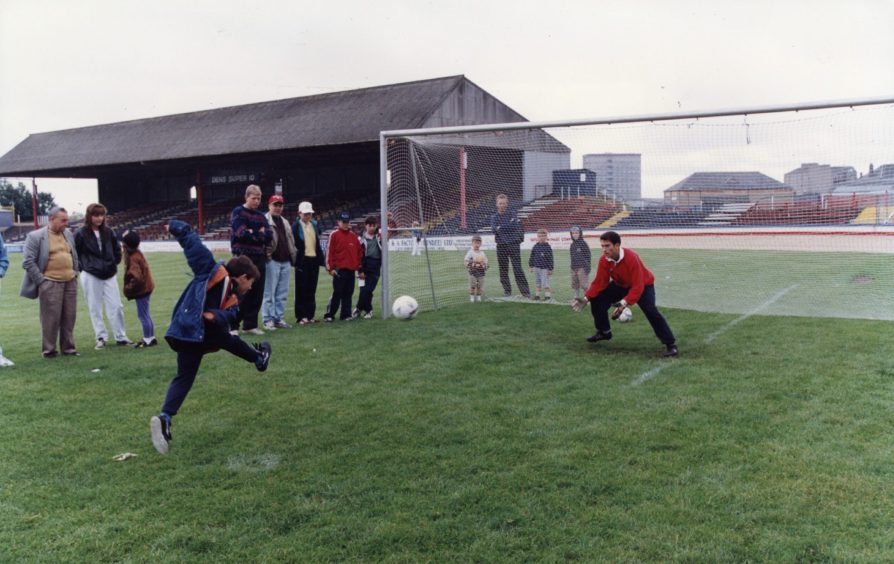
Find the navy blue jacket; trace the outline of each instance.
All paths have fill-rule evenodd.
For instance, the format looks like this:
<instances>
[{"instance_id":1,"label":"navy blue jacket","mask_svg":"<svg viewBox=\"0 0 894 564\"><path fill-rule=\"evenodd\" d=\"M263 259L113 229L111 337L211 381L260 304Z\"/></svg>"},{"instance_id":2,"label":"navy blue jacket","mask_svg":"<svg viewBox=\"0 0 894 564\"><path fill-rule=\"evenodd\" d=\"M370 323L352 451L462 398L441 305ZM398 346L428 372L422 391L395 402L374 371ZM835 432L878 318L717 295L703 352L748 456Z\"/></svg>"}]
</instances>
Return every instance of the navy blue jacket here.
<instances>
[{"instance_id":1,"label":"navy blue jacket","mask_svg":"<svg viewBox=\"0 0 894 564\"><path fill-rule=\"evenodd\" d=\"M524 234L522 226L518 219L515 210L507 209L504 214L495 213L492 218L492 227L495 237L495 243L500 245L509 244L519 244L523 242L524 238Z\"/></svg>"},{"instance_id":2,"label":"navy blue jacket","mask_svg":"<svg viewBox=\"0 0 894 564\"><path fill-rule=\"evenodd\" d=\"M576 240L573 240L569 248L570 256L570 265L572 270L580 269L584 269L589 273L591 269L591 252L590 248L582 236Z\"/></svg>"},{"instance_id":3,"label":"navy blue jacket","mask_svg":"<svg viewBox=\"0 0 894 564\"><path fill-rule=\"evenodd\" d=\"M169 327L164 338L198 343L203 341L205 336L203 314L205 308L208 280L220 269L224 268L222 261L216 261L214 256L188 224L178 220L171 220L169 224L169 232L176 237L184 251L185 256L194 276L181 295L174 309ZM225 322L231 327L236 324L238 311L237 306L226 310L212 308L207 310L215 314L219 322Z\"/></svg>"},{"instance_id":4,"label":"navy blue jacket","mask_svg":"<svg viewBox=\"0 0 894 564\"><path fill-rule=\"evenodd\" d=\"M546 269L551 271L554 270L554 262L552 249L548 242L538 242L533 246L529 259L529 267Z\"/></svg>"}]
</instances>

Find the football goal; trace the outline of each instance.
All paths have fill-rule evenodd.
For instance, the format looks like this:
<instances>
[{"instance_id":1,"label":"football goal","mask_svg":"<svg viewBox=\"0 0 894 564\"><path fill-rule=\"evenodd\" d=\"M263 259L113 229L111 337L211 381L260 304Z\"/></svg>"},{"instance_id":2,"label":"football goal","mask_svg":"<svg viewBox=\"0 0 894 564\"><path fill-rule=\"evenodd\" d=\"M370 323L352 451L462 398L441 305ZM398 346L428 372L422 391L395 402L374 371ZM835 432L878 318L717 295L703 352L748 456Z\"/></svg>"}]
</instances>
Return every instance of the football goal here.
<instances>
[{"instance_id":1,"label":"football goal","mask_svg":"<svg viewBox=\"0 0 894 564\"><path fill-rule=\"evenodd\" d=\"M535 304L522 296L522 277L533 294L535 283L529 265L531 247L544 236L553 252L550 303L567 304L574 295L570 247L573 228L590 248L591 280L600 254L599 234L611 229L621 234L622 245L637 250L655 275L658 301L662 306L712 312L894 320L894 98L691 113L682 113L556 122L497 124L380 133L381 199L385 245L381 297L384 316L393 298L412 295L423 311L469 302L469 270L464 260L475 236L489 264L483 279L483 300ZM500 194L509 199L507 212L521 225L520 268L501 268L495 249L494 219Z\"/></svg>"}]
</instances>

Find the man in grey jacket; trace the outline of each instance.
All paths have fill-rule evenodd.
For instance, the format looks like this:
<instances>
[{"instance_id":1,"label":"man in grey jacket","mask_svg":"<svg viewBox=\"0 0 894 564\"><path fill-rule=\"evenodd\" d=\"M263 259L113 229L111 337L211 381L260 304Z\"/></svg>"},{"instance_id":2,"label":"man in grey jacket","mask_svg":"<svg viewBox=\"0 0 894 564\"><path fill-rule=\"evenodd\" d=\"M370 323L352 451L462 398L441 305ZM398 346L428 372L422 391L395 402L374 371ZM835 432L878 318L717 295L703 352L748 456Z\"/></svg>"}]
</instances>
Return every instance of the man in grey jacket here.
<instances>
[{"instance_id":1,"label":"man in grey jacket","mask_svg":"<svg viewBox=\"0 0 894 564\"><path fill-rule=\"evenodd\" d=\"M48 225L27 234L23 255L23 266L25 270L20 295L32 299L39 298L43 345L42 350L44 358L58 357L57 339L63 355L77 356L73 333L76 317L78 259L73 235L68 231L68 213L63 207L52 207L48 213Z\"/></svg>"},{"instance_id":2,"label":"man in grey jacket","mask_svg":"<svg viewBox=\"0 0 894 564\"><path fill-rule=\"evenodd\" d=\"M266 270L264 280L264 294L262 306L262 313L264 328L269 331L291 327L285 321L285 307L288 294L289 282L292 267L295 263L297 251L292 231L289 225L282 216L284 205L284 197L279 194L273 194L268 201L269 211L265 216L269 224L272 235L272 240L266 247Z\"/></svg>"}]
</instances>

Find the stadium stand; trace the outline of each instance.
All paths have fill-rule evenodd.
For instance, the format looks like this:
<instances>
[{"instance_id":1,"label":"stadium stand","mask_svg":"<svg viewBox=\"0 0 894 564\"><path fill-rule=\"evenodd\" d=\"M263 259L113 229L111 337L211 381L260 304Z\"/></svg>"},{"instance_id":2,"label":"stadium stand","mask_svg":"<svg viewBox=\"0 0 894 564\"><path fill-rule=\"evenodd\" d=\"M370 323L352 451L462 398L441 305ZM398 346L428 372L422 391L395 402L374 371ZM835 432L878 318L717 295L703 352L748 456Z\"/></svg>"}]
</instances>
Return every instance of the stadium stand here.
<instances>
[{"instance_id":1,"label":"stadium stand","mask_svg":"<svg viewBox=\"0 0 894 564\"><path fill-rule=\"evenodd\" d=\"M825 202L796 201L791 203L778 204L768 203L758 203L736 219L732 225L812 225L845 224L852 222L862 212L862 207L854 201L843 201L829 200Z\"/></svg>"},{"instance_id":2,"label":"stadium stand","mask_svg":"<svg viewBox=\"0 0 894 564\"><path fill-rule=\"evenodd\" d=\"M700 207L689 208L663 207L651 208L636 209L627 217L615 224L614 229L640 229L662 227L696 227L710 212Z\"/></svg>"},{"instance_id":3,"label":"stadium stand","mask_svg":"<svg viewBox=\"0 0 894 564\"><path fill-rule=\"evenodd\" d=\"M526 231L532 232L541 229L554 230L567 230L576 225L586 228L593 228L615 215L618 211L618 206L610 200L606 200L597 196L583 196L585 197L562 200L555 200L523 217L521 210L519 214Z\"/></svg>"}]
</instances>

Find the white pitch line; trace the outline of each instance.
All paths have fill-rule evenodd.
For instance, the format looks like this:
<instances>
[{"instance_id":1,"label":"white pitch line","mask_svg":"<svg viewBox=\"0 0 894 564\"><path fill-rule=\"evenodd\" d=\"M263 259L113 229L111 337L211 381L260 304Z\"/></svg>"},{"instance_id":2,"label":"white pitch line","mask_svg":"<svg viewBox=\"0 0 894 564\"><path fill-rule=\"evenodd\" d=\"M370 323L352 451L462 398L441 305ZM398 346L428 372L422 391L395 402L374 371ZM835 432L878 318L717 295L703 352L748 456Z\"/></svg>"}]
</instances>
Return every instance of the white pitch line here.
<instances>
[{"instance_id":1,"label":"white pitch line","mask_svg":"<svg viewBox=\"0 0 894 564\"><path fill-rule=\"evenodd\" d=\"M718 337L722 335L741 322L764 310L780 299L789 292L797 288L796 284L782 290L757 307L728 323L710 335L705 340L705 344L709 344ZM672 361L663 363L645 372L632 381L631 385L636 386L640 385L652 379L656 376L665 368L680 361Z\"/></svg>"},{"instance_id":2,"label":"white pitch line","mask_svg":"<svg viewBox=\"0 0 894 564\"><path fill-rule=\"evenodd\" d=\"M630 385L636 386L640 385L649 380L653 378L665 368L671 364L667 362L648 370L650 371L645 372L635 379Z\"/></svg>"},{"instance_id":3,"label":"white pitch line","mask_svg":"<svg viewBox=\"0 0 894 564\"><path fill-rule=\"evenodd\" d=\"M782 290L752 310L733 320L705 338L705 344L709 344L718 337L722 335L739 323L762 311L780 299L789 292L797 288L796 284Z\"/></svg>"}]
</instances>

